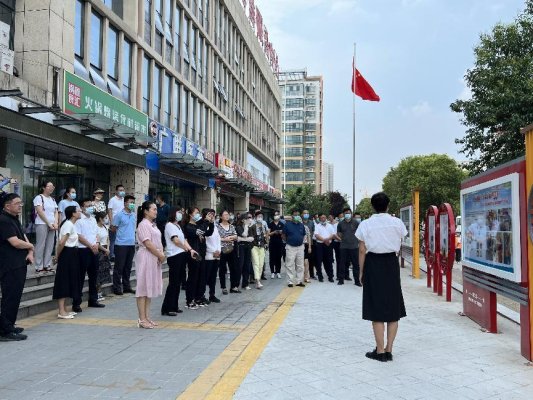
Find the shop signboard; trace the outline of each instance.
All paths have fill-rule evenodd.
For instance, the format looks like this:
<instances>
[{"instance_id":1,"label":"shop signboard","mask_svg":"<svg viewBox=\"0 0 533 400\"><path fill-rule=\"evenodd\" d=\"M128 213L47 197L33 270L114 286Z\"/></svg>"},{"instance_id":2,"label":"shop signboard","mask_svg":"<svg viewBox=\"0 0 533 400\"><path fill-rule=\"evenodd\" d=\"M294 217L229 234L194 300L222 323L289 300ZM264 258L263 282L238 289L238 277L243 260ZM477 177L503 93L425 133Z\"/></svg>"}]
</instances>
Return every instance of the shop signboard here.
<instances>
[{"instance_id":1,"label":"shop signboard","mask_svg":"<svg viewBox=\"0 0 533 400\"><path fill-rule=\"evenodd\" d=\"M233 168L234 166L234 176L242 179L250 183L252 183L252 174L247 170L243 167L238 164L234 163Z\"/></svg>"},{"instance_id":2,"label":"shop signboard","mask_svg":"<svg viewBox=\"0 0 533 400\"><path fill-rule=\"evenodd\" d=\"M461 218L464 228L462 229L463 263L469 267L498 277L516 282L521 282L520 223L519 196L519 173L513 173L508 175L461 190Z\"/></svg>"},{"instance_id":3,"label":"shop signboard","mask_svg":"<svg viewBox=\"0 0 533 400\"><path fill-rule=\"evenodd\" d=\"M230 178L230 179L234 177L233 161L228 158L227 158L221 153L216 153L215 156L215 163L216 167L224 173L226 178Z\"/></svg>"},{"instance_id":4,"label":"shop signboard","mask_svg":"<svg viewBox=\"0 0 533 400\"><path fill-rule=\"evenodd\" d=\"M149 133L151 137L155 140L151 145L154 149L162 154L167 154L173 152L173 140L175 132L154 120L150 119L149 126Z\"/></svg>"},{"instance_id":5,"label":"shop signboard","mask_svg":"<svg viewBox=\"0 0 533 400\"><path fill-rule=\"evenodd\" d=\"M413 225L413 206L409 205L400 209L400 218L407 230L408 234L402 240L402 245L409 247L412 247Z\"/></svg>"},{"instance_id":6,"label":"shop signboard","mask_svg":"<svg viewBox=\"0 0 533 400\"><path fill-rule=\"evenodd\" d=\"M268 185L263 182L257 178L256 177L252 177L252 183L255 187L257 191L266 192L268 192Z\"/></svg>"},{"instance_id":7,"label":"shop signboard","mask_svg":"<svg viewBox=\"0 0 533 400\"><path fill-rule=\"evenodd\" d=\"M74 115L78 117L85 115L89 118L92 116L100 116L112 122L129 128L138 134L146 137L148 134L148 119L147 115L139 111L122 101L105 92L88 82L66 71L64 73L64 96L63 109L66 114Z\"/></svg>"},{"instance_id":8,"label":"shop signboard","mask_svg":"<svg viewBox=\"0 0 533 400\"><path fill-rule=\"evenodd\" d=\"M206 149L180 134L174 133L173 136L172 154L185 154L190 156L198 160L203 161L210 161L205 158L206 153Z\"/></svg>"}]
</instances>

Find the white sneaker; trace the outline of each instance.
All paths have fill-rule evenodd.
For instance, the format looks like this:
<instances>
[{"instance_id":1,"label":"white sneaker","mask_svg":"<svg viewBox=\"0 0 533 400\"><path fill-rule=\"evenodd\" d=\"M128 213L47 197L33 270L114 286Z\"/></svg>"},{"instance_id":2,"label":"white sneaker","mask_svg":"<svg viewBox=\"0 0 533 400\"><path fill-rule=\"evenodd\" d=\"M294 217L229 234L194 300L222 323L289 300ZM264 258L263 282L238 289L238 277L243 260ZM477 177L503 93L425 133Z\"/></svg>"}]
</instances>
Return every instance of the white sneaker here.
<instances>
[{"instance_id":1,"label":"white sneaker","mask_svg":"<svg viewBox=\"0 0 533 400\"><path fill-rule=\"evenodd\" d=\"M272 279L276 278L276 274L274 273L271 274L271 279Z\"/></svg>"},{"instance_id":2,"label":"white sneaker","mask_svg":"<svg viewBox=\"0 0 533 400\"><path fill-rule=\"evenodd\" d=\"M261 282L257 282L256 284L256 288L258 289L262 289L263 288L263 284L262 286Z\"/></svg>"},{"instance_id":3,"label":"white sneaker","mask_svg":"<svg viewBox=\"0 0 533 400\"><path fill-rule=\"evenodd\" d=\"M251 288L252 287L248 286L243 289L245 290L251 290Z\"/></svg>"},{"instance_id":4,"label":"white sneaker","mask_svg":"<svg viewBox=\"0 0 533 400\"><path fill-rule=\"evenodd\" d=\"M277 273L277 278L280 279L282 278L280 273Z\"/></svg>"},{"instance_id":5,"label":"white sneaker","mask_svg":"<svg viewBox=\"0 0 533 400\"><path fill-rule=\"evenodd\" d=\"M58 314L57 317L59 319L74 319L74 316L69 313L70 314L64 315Z\"/></svg>"}]
</instances>

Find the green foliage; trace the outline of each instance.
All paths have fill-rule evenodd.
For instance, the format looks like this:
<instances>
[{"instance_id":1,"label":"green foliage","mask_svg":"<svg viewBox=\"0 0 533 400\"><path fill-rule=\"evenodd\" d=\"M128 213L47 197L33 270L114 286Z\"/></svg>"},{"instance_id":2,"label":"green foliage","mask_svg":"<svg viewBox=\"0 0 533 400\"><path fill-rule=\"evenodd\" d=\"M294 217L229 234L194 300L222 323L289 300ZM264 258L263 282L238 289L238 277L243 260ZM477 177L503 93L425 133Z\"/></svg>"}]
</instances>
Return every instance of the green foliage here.
<instances>
[{"instance_id":1,"label":"green foliage","mask_svg":"<svg viewBox=\"0 0 533 400\"><path fill-rule=\"evenodd\" d=\"M462 123L467 128L465 137L456 139L456 143L461 145L461 151L470 158L465 166L473 175L524 155L525 150L524 139L520 131L522 127L533 123L533 0L527 0L525 11L517 16L512 24L496 24L488 34L481 34L479 43L474 49L476 59L474 67L468 70L465 76L465 80L472 93L472 98L468 100L457 100L450 105L452 111L462 114Z\"/></svg>"},{"instance_id":2,"label":"green foliage","mask_svg":"<svg viewBox=\"0 0 533 400\"><path fill-rule=\"evenodd\" d=\"M371 204L371 199L369 198L363 198L358 204L356 207L356 212L359 212L363 218L367 218L374 214L375 212Z\"/></svg>"},{"instance_id":3,"label":"green foliage","mask_svg":"<svg viewBox=\"0 0 533 400\"><path fill-rule=\"evenodd\" d=\"M296 187L291 187L284 192L284 198L287 202L284 207L285 213L289 213L293 210L297 210L301 212L306 209L310 211L311 215L317 213L323 213L328 214L341 209L335 215L339 214L347 203L345 197L338 192L330 192L320 195L315 194L315 187L312 185L303 185Z\"/></svg>"},{"instance_id":4,"label":"green foliage","mask_svg":"<svg viewBox=\"0 0 533 400\"><path fill-rule=\"evenodd\" d=\"M445 155L432 154L423 156L413 156L403 159L396 167L392 168L383 179L383 190L391 199L389 211L398 215L400 207L412 203L412 191L417 188L420 190L420 217L423 218L427 209L431 205L438 206L444 202L450 203L455 213L459 212L460 185L461 181L467 177L467 173L459 167L456 161Z\"/></svg>"}]
</instances>

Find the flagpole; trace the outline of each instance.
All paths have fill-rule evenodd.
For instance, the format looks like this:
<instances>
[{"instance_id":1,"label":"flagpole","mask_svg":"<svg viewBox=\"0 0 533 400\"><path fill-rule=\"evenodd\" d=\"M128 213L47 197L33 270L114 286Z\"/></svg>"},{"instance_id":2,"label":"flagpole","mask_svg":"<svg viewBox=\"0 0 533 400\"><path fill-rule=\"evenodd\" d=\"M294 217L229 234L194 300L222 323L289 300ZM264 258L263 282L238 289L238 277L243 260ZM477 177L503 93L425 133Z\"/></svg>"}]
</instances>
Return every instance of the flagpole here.
<instances>
[{"instance_id":1,"label":"flagpole","mask_svg":"<svg viewBox=\"0 0 533 400\"><path fill-rule=\"evenodd\" d=\"M353 50L353 66L352 71L353 77L354 87L352 91L353 107L353 153L352 158L353 166L353 189L352 198L353 206L352 211L355 212L356 208L356 125L355 102L355 98L356 96L355 91L357 75L356 72L356 44L354 41Z\"/></svg>"}]
</instances>

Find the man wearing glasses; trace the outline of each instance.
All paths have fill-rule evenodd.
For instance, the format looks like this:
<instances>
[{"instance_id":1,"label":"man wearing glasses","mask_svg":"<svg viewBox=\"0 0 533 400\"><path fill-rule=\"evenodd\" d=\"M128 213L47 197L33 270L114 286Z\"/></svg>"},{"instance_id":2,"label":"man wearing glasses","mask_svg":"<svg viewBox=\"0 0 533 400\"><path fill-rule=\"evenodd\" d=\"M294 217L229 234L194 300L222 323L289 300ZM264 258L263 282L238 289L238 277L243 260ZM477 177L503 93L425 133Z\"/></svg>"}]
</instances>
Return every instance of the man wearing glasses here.
<instances>
[{"instance_id":1,"label":"man wearing glasses","mask_svg":"<svg viewBox=\"0 0 533 400\"><path fill-rule=\"evenodd\" d=\"M29 241L24 233L19 220L23 204L22 200L15 192L5 196L3 200L3 209L0 214L0 285L2 293L2 298L0 308L0 341L17 341L24 340L28 337L22 333L23 329L15 326L16 319L26 278L27 264L34 262L33 255L34 247Z\"/></svg>"}]
</instances>

